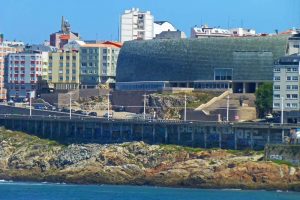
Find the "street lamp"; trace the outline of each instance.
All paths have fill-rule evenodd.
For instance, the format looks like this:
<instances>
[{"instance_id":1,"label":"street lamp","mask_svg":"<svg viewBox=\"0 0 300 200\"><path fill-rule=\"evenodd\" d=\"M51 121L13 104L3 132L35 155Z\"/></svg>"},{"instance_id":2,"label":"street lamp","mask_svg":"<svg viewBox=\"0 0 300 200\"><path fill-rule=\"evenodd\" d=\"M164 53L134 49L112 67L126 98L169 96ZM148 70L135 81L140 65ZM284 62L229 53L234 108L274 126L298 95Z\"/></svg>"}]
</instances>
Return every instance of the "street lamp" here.
<instances>
[{"instance_id":1,"label":"street lamp","mask_svg":"<svg viewBox=\"0 0 300 200\"><path fill-rule=\"evenodd\" d=\"M187 97L185 93L185 97L184 110L184 121L186 121L186 117L187 107Z\"/></svg>"},{"instance_id":2,"label":"street lamp","mask_svg":"<svg viewBox=\"0 0 300 200\"><path fill-rule=\"evenodd\" d=\"M227 97L227 101L226 114L226 121L229 122L229 93Z\"/></svg>"},{"instance_id":3,"label":"street lamp","mask_svg":"<svg viewBox=\"0 0 300 200\"><path fill-rule=\"evenodd\" d=\"M147 97L146 93L142 96L144 96L144 101L143 114L143 118L145 121L146 117L146 97Z\"/></svg>"},{"instance_id":4,"label":"street lamp","mask_svg":"<svg viewBox=\"0 0 300 200\"><path fill-rule=\"evenodd\" d=\"M71 121L72 115L72 110L71 112L72 106L72 93L69 93L69 118Z\"/></svg>"},{"instance_id":5,"label":"street lamp","mask_svg":"<svg viewBox=\"0 0 300 200\"><path fill-rule=\"evenodd\" d=\"M32 97L32 91L30 91L29 94L29 102L30 112L30 116L32 116L32 99L31 101Z\"/></svg>"},{"instance_id":6,"label":"street lamp","mask_svg":"<svg viewBox=\"0 0 300 200\"><path fill-rule=\"evenodd\" d=\"M284 97L281 97L281 124L283 124L283 120L284 122L283 117L284 105L283 101L284 103Z\"/></svg>"},{"instance_id":7,"label":"street lamp","mask_svg":"<svg viewBox=\"0 0 300 200\"><path fill-rule=\"evenodd\" d=\"M109 112L110 114L109 109L110 111L109 107L110 99L109 98L110 94L108 92L107 97L108 95L107 108L107 118L109 121Z\"/></svg>"}]
</instances>

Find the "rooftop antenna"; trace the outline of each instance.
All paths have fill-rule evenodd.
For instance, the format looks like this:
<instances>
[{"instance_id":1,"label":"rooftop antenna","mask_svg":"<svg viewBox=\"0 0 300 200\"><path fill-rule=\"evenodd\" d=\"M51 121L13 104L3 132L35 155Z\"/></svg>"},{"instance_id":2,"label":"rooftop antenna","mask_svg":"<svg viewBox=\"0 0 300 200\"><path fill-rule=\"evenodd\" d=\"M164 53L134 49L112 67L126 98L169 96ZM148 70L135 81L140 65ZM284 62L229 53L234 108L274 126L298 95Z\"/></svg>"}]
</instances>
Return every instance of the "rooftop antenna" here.
<instances>
[{"instance_id":1,"label":"rooftop antenna","mask_svg":"<svg viewBox=\"0 0 300 200\"><path fill-rule=\"evenodd\" d=\"M245 27L244 26L244 23L242 18L241 20L241 28Z\"/></svg>"}]
</instances>

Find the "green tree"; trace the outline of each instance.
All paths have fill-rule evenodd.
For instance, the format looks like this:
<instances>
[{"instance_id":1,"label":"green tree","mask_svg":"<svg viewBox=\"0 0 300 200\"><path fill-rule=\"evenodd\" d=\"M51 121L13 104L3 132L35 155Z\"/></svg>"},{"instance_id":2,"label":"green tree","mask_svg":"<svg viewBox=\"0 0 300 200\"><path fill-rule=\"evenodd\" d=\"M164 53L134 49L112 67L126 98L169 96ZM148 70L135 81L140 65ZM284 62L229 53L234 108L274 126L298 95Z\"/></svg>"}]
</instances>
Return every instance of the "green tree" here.
<instances>
[{"instance_id":1,"label":"green tree","mask_svg":"<svg viewBox=\"0 0 300 200\"><path fill-rule=\"evenodd\" d=\"M272 112L273 102L273 84L271 83L263 83L263 84L259 86L255 93L256 99L255 103L256 105L256 109L259 117L261 118L265 116L267 114L271 112Z\"/></svg>"}]
</instances>

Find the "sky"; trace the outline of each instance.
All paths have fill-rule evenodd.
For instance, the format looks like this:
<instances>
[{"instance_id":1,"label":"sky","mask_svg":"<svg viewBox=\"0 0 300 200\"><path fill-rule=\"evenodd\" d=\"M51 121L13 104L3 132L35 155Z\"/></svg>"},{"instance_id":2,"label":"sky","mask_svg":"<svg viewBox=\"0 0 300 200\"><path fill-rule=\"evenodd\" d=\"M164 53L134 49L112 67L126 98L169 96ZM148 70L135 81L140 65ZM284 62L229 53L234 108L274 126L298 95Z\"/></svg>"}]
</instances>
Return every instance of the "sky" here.
<instances>
[{"instance_id":1,"label":"sky","mask_svg":"<svg viewBox=\"0 0 300 200\"><path fill-rule=\"evenodd\" d=\"M86 40L98 39L99 40L118 40L119 21L120 16L126 9L139 8L144 11L151 11L156 21L169 21L178 29L184 31L189 37L191 27L197 25L206 24L213 27L231 28L244 26L242 27L255 29L259 33L272 33L276 29L283 31L295 27L300 27L300 0L199 0L0 0L0 32L3 33L5 38L9 40L21 40L27 43L41 43L45 40L49 40L49 34L60 30L61 16L64 16L70 23L73 32L78 32Z\"/></svg>"}]
</instances>

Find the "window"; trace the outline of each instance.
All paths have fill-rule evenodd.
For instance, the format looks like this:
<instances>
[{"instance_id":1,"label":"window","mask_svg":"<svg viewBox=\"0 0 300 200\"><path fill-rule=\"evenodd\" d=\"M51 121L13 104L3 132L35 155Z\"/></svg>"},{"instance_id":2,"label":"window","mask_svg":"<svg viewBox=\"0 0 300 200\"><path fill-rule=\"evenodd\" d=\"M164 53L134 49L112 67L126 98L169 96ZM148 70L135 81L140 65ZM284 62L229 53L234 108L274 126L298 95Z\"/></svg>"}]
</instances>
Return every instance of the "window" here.
<instances>
[{"instance_id":1,"label":"window","mask_svg":"<svg viewBox=\"0 0 300 200\"><path fill-rule=\"evenodd\" d=\"M291 85L287 85L286 88L288 90L292 89L291 88Z\"/></svg>"},{"instance_id":2,"label":"window","mask_svg":"<svg viewBox=\"0 0 300 200\"><path fill-rule=\"evenodd\" d=\"M293 67L292 70L294 72L298 72L298 68L297 67Z\"/></svg>"},{"instance_id":3,"label":"window","mask_svg":"<svg viewBox=\"0 0 300 200\"><path fill-rule=\"evenodd\" d=\"M276 81L280 81L280 76L274 76L274 80Z\"/></svg>"},{"instance_id":4,"label":"window","mask_svg":"<svg viewBox=\"0 0 300 200\"><path fill-rule=\"evenodd\" d=\"M292 79L294 81L298 81L298 76L293 76Z\"/></svg>"},{"instance_id":5,"label":"window","mask_svg":"<svg viewBox=\"0 0 300 200\"><path fill-rule=\"evenodd\" d=\"M287 79L285 80L290 81L291 80L291 76L287 76Z\"/></svg>"},{"instance_id":6,"label":"window","mask_svg":"<svg viewBox=\"0 0 300 200\"><path fill-rule=\"evenodd\" d=\"M291 95L290 94L286 94L286 98L289 99L291 98Z\"/></svg>"},{"instance_id":7,"label":"window","mask_svg":"<svg viewBox=\"0 0 300 200\"><path fill-rule=\"evenodd\" d=\"M279 103L275 103L274 102L273 107L279 108L280 106L280 104Z\"/></svg>"},{"instance_id":8,"label":"window","mask_svg":"<svg viewBox=\"0 0 300 200\"><path fill-rule=\"evenodd\" d=\"M297 108L298 106L298 104L296 103L292 103L292 108Z\"/></svg>"},{"instance_id":9,"label":"window","mask_svg":"<svg viewBox=\"0 0 300 200\"><path fill-rule=\"evenodd\" d=\"M82 49L82 53L87 53L87 49Z\"/></svg>"},{"instance_id":10,"label":"window","mask_svg":"<svg viewBox=\"0 0 300 200\"><path fill-rule=\"evenodd\" d=\"M298 98L298 94L292 94L292 98L295 99L297 99Z\"/></svg>"},{"instance_id":11,"label":"window","mask_svg":"<svg viewBox=\"0 0 300 200\"><path fill-rule=\"evenodd\" d=\"M70 56L66 56L66 59L69 60L70 60Z\"/></svg>"},{"instance_id":12,"label":"window","mask_svg":"<svg viewBox=\"0 0 300 200\"><path fill-rule=\"evenodd\" d=\"M232 69L222 68L217 68L219 69L215 69L214 72L214 76L215 80L232 80ZM109 67L109 64L108 65Z\"/></svg>"},{"instance_id":13,"label":"window","mask_svg":"<svg viewBox=\"0 0 300 200\"><path fill-rule=\"evenodd\" d=\"M63 67L63 63L60 63L59 66L62 67Z\"/></svg>"},{"instance_id":14,"label":"window","mask_svg":"<svg viewBox=\"0 0 300 200\"><path fill-rule=\"evenodd\" d=\"M291 106L290 102L289 104L288 102L286 105L286 108L290 108Z\"/></svg>"},{"instance_id":15,"label":"window","mask_svg":"<svg viewBox=\"0 0 300 200\"><path fill-rule=\"evenodd\" d=\"M292 89L294 90L298 90L298 85L292 85Z\"/></svg>"},{"instance_id":16,"label":"window","mask_svg":"<svg viewBox=\"0 0 300 200\"><path fill-rule=\"evenodd\" d=\"M291 72L291 68L287 68L286 70L287 72Z\"/></svg>"},{"instance_id":17,"label":"window","mask_svg":"<svg viewBox=\"0 0 300 200\"><path fill-rule=\"evenodd\" d=\"M63 81L63 77L61 75L59 78L60 81Z\"/></svg>"},{"instance_id":18,"label":"window","mask_svg":"<svg viewBox=\"0 0 300 200\"><path fill-rule=\"evenodd\" d=\"M280 90L280 85L274 85L274 90Z\"/></svg>"},{"instance_id":19,"label":"window","mask_svg":"<svg viewBox=\"0 0 300 200\"><path fill-rule=\"evenodd\" d=\"M274 94L274 98L279 99L280 98L280 94Z\"/></svg>"},{"instance_id":20,"label":"window","mask_svg":"<svg viewBox=\"0 0 300 200\"><path fill-rule=\"evenodd\" d=\"M63 56L60 56L60 60L63 60Z\"/></svg>"}]
</instances>

